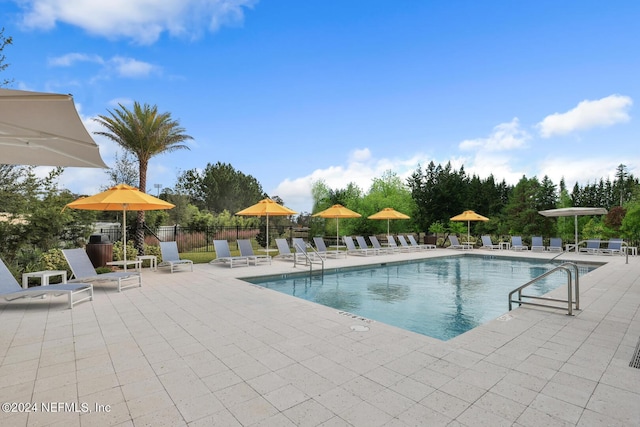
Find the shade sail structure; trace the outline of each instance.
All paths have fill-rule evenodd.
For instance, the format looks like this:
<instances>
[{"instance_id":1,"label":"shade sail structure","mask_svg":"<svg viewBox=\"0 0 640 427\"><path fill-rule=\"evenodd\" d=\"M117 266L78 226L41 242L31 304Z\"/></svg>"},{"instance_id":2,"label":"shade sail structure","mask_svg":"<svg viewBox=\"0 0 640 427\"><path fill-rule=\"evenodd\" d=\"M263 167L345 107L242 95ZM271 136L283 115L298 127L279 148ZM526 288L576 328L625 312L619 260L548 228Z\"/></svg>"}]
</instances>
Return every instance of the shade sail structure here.
<instances>
[{"instance_id":1,"label":"shade sail structure","mask_svg":"<svg viewBox=\"0 0 640 427\"><path fill-rule=\"evenodd\" d=\"M608 213L605 208L587 207L570 207L566 208L562 208L539 211L539 214L548 217L561 217L574 216L574 224L575 252L578 253L578 216L593 215L603 215Z\"/></svg>"},{"instance_id":2,"label":"shade sail structure","mask_svg":"<svg viewBox=\"0 0 640 427\"><path fill-rule=\"evenodd\" d=\"M479 214L472 210L467 210L460 214L450 218L451 221L466 221L468 224L467 232L468 230L468 237L467 242L471 241L470 240L470 221L489 221L489 218L483 216Z\"/></svg>"},{"instance_id":3,"label":"shade sail structure","mask_svg":"<svg viewBox=\"0 0 640 427\"><path fill-rule=\"evenodd\" d=\"M98 147L84 126L77 112L71 95L44 93L4 89L0 89L0 164L11 164L45 166L66 166L107 168L100 155Z\"/></svg>"},{"instance_id":4,"label":"shade sail structure","mask_svg":"<svg viewBox=\"0 0 640 427\"><path fill-rule=\"evenodd\" d=\"M329 208L311 216L317 217L328 218L332 218L336 219L336 245L339 245L339 219L350 218L357 218L362 216L358 213L353 211L339 204L335 204Z\"/></svg>"},{"instance_id":5,"label":"shade sail structure","mask_svg":"<svg viewBox=\"0 0 640 427\"><path fill-rule=\"evenodd\" d=\"M66 207L77 209L86 210L123 211L123 258L127 261L126 248L126 211L155 210L164 210L173 208L175 205L140 191L136 188L125 184L119 184L105 191L92 196L80 198L66 205Z\"/></svg>"},{"instance_id":6,"label":"shade sail structure","mask_svg":"<svg viewBox=\"0 0 640 427\"><path fill-rule=\"evenodd\" d=\"M257 203L236 213L236 215L251 216L266 216L266 248L268 253L269 247L269 216L288 216L297 214L298 213L277 203L269 198L265 198Z\"/></svg>"},{"instance_id":7,"label":"shade sail structure","mask_svg":"<svg viewBox=\"0 0 640 427\"><path fill-rule=\"evenodd\" d=\"M381 211L369 216L368 219L381 220L387 220L387 235L389 235L390 225L390 220L403 220L410 219L410 216L403 213L399 212L392 208L387 208L381 209Z\"/></svg>"}]
</instances>

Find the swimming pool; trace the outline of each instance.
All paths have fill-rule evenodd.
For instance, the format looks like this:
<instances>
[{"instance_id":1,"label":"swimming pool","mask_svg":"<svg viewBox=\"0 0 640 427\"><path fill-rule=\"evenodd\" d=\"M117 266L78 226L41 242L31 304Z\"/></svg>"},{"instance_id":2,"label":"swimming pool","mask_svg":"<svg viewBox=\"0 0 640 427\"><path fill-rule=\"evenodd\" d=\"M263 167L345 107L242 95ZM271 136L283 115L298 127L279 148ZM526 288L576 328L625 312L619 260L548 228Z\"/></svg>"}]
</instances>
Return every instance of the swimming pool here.
<instances>
[{"instance_id":1,"label":"swimming pool","mask_svg":"<svg viewBox=\"0 0 640 427\"><path fill-rule=\"evenodd\" d=\"M508 311L508 292L547 271L557 264L550 264L546 261L471 255L463 255L345 269L329 272L325 270L325 275L285 275L277 277L242 279L251 283L363 317L443 340L448 340L488 321L496 318ZM566 273L557 272L528 288L527 294L542 295L566 283ZM585 274L598 266L580 265L580 275Z\"/></svg>"}]
</instances>

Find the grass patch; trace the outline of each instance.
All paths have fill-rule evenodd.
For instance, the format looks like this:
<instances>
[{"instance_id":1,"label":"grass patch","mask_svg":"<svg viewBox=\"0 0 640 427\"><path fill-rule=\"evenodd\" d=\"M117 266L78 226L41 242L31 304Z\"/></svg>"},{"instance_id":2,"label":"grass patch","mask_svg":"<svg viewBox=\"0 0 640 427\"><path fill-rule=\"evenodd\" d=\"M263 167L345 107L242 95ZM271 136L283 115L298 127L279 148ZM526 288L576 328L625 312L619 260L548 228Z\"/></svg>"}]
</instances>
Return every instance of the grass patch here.
<instances>
[{"instance_id":1,"label":"grass patch","mask_svg":"<svg viewBox=\"0 0 640 427\"><path fill-rule=\"evenodd\" d=\"M215 252L185 252L180 254L180 259L186 259L191 260L195 264L203 263L207 263L216 258Z\"/></svg>"}]
</instances>

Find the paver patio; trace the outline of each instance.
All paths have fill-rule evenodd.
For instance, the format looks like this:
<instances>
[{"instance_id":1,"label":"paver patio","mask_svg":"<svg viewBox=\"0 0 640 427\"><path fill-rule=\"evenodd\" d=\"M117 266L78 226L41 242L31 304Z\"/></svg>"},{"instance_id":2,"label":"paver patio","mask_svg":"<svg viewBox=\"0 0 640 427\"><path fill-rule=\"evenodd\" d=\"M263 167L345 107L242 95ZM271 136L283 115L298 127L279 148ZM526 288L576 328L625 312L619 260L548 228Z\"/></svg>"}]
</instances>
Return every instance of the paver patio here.
<instances>
[{"instance_id":1,"label":"paver patio","mask_svg":"<svg viewBox=\"0 0 640 427\"><path fill-rule=\"evenodd\" d=\"M378 323L345 316L332 309L246 283L236 277L293 272L292 262L275 261L270 265L233 268L197 264L192 272L143 271L143 286L118 293L96 285L94 301L77 305L70 311L61 299L0 303L0 402L34 403L39 412L0 412L0 425L128 426L350 426L501 426L587 426L640 424L640 369L628 367L640 335L640 257L600 256L563 254L564 258L608 263L581 278L581 309L572 318L560 312L537 308L521 308L446 342ZM456 254L452 250L439 249L427 252L326 260L327 268ZM474 250L476 254L547 257L558 255ZM370 327L365 333L351 330L356 324Z\"/></svg>"}]
</instances>

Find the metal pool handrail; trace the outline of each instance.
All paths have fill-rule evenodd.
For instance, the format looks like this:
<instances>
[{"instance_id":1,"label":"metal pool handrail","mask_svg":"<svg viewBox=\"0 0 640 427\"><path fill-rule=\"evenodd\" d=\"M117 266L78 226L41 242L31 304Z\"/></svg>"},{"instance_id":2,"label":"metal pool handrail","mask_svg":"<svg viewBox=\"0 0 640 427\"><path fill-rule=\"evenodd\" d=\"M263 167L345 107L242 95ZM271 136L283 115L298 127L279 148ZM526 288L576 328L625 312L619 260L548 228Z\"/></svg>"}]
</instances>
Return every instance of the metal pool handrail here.
<instances>
[{"instance_id":1,"label":"metal pool handrail","mask_svg":"<svg viewBox=\"0 0 640 427\"><path fill-rule=\"evenodd\" d=\"M575 309L579 311L579 269L576 263L569 262L565 262L535 278L521 286L515 289L509 293L509 311L512 311L512 303L522 304L544 307L548 308L564 310L564 307L537 303L528 301L523 301L522 298L526 298L533 299L567 303L567 315L573 315L573 307L575 304ZM568 295L567 300L522 294L522 290L544 278L552 274L557 271L565 271L567 274L567 281ZM575 273L575 283L572 288L572 275L569 267L573 268ZM517 300L512 297L516 292L518 295ZM572 299L575 294L575 300Z\"/></svg>"},{"instance_id":2,"label":"metal pool handrail","mask_svg":"<svg viewBox=\"0 0 640 427\"><path fill-rule=\"evenodd\" d=\"M307 248L311 248L320 261L321 263L321 274L325 273L324 272L324 260L316 250L311 244L306 243L306 247L302 247L295 242L294 245L299 253L303 254L306 259L306 263L309 263L310 273L311 275L313 272L312 264L313 266L313 260L309 256L307 252ZM297 256L294 255L294 268L296 265Z\"/></svg>"}]
</instances>

